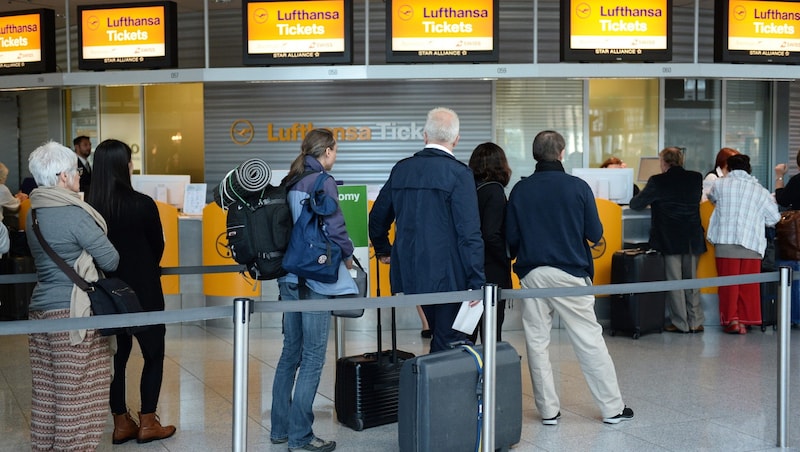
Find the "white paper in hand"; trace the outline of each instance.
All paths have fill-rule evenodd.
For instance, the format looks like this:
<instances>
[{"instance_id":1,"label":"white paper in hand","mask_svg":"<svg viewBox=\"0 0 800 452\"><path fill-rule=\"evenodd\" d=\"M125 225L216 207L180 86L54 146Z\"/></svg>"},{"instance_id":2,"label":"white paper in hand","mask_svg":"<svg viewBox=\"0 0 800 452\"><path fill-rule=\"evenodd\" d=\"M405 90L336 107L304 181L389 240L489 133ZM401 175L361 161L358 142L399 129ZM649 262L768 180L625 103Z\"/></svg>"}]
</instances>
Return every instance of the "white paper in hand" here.
<instances>
[{"instance_id":1,"label":"white paper in hand","mask_svg":"<svg viewBox=\"0 0 800 452\"><path fill-rule=\"evenodd\" d=\"M484 309L482 299L480 304L479 302L474 306L470 306L471 301L463 301L453 325L452 328L466 334L472 334L481 318Z\"/></svg>"}]
</instances>

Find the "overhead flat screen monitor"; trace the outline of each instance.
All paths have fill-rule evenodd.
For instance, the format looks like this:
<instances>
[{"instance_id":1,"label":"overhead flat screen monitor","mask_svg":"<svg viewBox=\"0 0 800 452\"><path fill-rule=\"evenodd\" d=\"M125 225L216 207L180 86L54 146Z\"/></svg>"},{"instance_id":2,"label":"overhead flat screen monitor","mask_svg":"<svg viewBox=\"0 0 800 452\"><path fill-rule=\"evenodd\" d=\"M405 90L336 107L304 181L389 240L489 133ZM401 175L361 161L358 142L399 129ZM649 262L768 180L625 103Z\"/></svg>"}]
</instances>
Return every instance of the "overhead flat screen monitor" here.
<instances>
[{"instance_id":1,"label":"overhead flat screen monitor","mask_svg":"<svg viewBox=\"0 0 800 452\"><path fill-rule=\"evenodd\" d=\"M661 165L659 157L641 157L638 172L637 182L646 182L654 175L661 174L662 172Z\"/></svg>"},{"instance_id":2,"label":"overhead flat screen monitor","mask_svg":"<svg viewBox=\"0 0 800 452\"><path fill-rule=\"evenodd\" d=\"M0 13L0 75L24 74L54 72L56 71L55 30L54 11L49 9L32 10L4 13Z\"/></svg>"},{"instance_id":3,"label":"overhead flat screen monitor","mask_svg":"<svg viewBox=\"0 0 800 452\"><path fill-rule=\"evenodd\" d=\"M267 1L258 1L244 0L243 13L244 45L244 65L277 65L322 63L329 64L352 64L352 0Z\"/></svg>"},{"instance_id":4,"label":"overhead flat screen monitor","mask_svg":"<svg viewBox=\"0 0 800 452\"><path fill-rule=\"evenodd\" d=\"M715 21L714 54L714 62L800 64L800 1L758 1L716 0Z\"/></svg>"},{"instance_id":5,"label":"overhead flat screen monitor","mask_svg":"<svg viewBox=\"0 0 800 452\"><path fill-rule=\"evenodd\" d=\"M499 58L499 0L386 0L387 22L387 62L497 62Z\"/></svg>"},{"instance_id":6,"label":"overhead flat screen monitor","mask_svg":"<svg viewBox=\"0 0 800 452\"><path fill-rule=\"evenodd\" d=\"M637 61L670 61L672 57L672 0L561 0L560 16L561 22L561 35L560 54L562 62L614 62Z\"/></svg>"},{"instance_id":7,"label":"overhead flat screen monitor","mask_svg":"<svg viewBox=\"0 0 800 452\"><path fill-rule=\"evenodd\" d=\"M78 64L80 70L132 69L171 68L177 67L178 58L177 39L177 8L175 2L167 1L107 5L81 5L77 7L78 21Z\"/></svg>"},{"instance_id":8,"label":"overhead flat screen monitor","mask_svg":"<svg viewBox=\"0 0 800 452\"><path fill-rule=\"evenodd\" d=\"M633 196L633 168L573 168L571 174L587 182L596 198L606 199L621 204L628 204Z\"/></svg>"}]
</instances>

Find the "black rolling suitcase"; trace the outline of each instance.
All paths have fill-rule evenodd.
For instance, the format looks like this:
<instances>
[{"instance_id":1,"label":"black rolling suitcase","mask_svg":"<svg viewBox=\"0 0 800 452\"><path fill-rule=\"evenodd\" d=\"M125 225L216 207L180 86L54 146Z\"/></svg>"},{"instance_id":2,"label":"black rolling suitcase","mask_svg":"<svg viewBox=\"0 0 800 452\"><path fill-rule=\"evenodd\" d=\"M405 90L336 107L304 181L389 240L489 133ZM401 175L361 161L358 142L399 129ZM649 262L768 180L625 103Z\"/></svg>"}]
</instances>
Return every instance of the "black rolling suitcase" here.
<instances>
[{"instance_id":1,"label":"black rolling suitcase","mask_svg":"<svg viewBox=\"0 0 800 452\"><path fill-rule=\"evenodd\" d=\"M395 308L391 309L391 326L392 346L391 350L382 350L381 310L377 309L377 352L341 358L337 360L335 384L335 407L337 418L340 422L357 431L376 426L397 422L399 380L401 367L406 360L415 357L412 353L397 350L396 341L396 327ZM381 276L377 273L379 282Z\"/></svg>"},{"instance_id":2,"label":"black rolling suitcase","mask_svg":"<svg viewBox=\"0 0 800 452\"><path fill-rule=\"evenodd\" d=\"M28 308L35 283L16 283L14 284L0 284L0 320L23 320L28 319ZM29 256L11 256L5 255L0 261L0 274L24 274L36 272L33 258Z\"/></svg>"},{"instance_id":3,"label":"black rolling suitcase","mask_svg":"<svg viewBox=\"0 0 800 452\"><path fill-rule=\"evenodd\" d=\"M400 398L398 428L400 452L452 451L474 451L478 440L478 392L482 390L482 384L478 377L478 369L474 357L461 347L414 358L404 363L400 378ZM522 426L522 408L520 356L512 346L505 342L498 342L496 350L495 449L506 450L520 441ZM478 345L475 349L482 355L483 347Z\"/></svg>"},{"instance_id":4,"label":"black rolling suitcase","mask_svg":"<svg viewBox=\"0 0 800 452\"><path fill-rule=\"evenodd\" d=\"M779 282L775 281L769 282L764 282L760 284L761 313L762 318L761 331L764 332L770 326L777 331L777 313ZM775 247L775 229L767 226L765 234L767 241L767 246L764 257L761 264L761 273L767 273L777 271Z\"/></svg>"},{"instance_id":5,"label":"black rolling suitcase","mask_svg":"<svg viewBox=\"0 0 800 452\"><path fill-rule=\"evenodd\" d=\"M611 324L610 333L613 337L618 331L631 332L633 339L638 339L642 333L653 331L662 332L664 324L666 292L656 292L654 293L615 294L610 297L610 310ZM611 283L627 283L657 281L665 280L664 260L661 254L652 250L647 251L639 249L626 249L615 252L612 258Z\"/></svg>"}]
</instances>

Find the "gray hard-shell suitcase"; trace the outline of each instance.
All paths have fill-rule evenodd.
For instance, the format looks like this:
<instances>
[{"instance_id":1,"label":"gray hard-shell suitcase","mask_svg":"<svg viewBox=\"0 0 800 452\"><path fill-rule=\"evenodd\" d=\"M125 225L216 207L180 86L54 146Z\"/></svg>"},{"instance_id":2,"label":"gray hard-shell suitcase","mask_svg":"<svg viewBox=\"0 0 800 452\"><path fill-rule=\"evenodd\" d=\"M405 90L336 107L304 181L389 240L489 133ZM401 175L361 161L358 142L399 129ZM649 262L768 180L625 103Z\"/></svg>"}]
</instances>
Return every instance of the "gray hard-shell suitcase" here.
<instances>
[{"instance_id":1,"label":"gray hard-shell suitcase","mask_svg":"<svg viewBox=\"0 0 800 452\"><path fill-rule=\"evenodd\" d=\"M401 452L453 451L474 451L478 438L478 392L482 390L482 380L479 380L476 359L462 347L417 357L405 361L400 374L400 399L398 415L399 446ZM522 425L522 408L520 356L512 346L505 342L498 342L496 352L496 380L495 449L506 450L520 441ZM484 348L478 345L475 349L482 357Z\"/></svg>"}]
</instances>

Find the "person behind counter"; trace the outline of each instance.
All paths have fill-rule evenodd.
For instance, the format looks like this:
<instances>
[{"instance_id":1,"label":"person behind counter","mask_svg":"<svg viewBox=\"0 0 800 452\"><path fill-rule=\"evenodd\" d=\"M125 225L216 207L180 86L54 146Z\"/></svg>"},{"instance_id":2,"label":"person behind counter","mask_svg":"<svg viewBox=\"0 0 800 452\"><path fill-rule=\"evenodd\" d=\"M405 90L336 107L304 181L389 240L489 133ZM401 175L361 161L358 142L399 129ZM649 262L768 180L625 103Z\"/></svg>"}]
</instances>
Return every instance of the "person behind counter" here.
<instances>
[{"instance_id":1,"label":"person behind counter","mask_svg":"<svg viewBox=\"0 0 800 452\"><path fill-rule=\"evenodd\" d=\"M627 168L627 164L620 159L612 156L607 159L601 164L600 168ZM634 182L633 187L633 196L636 196L640 192L640 188Z\"/></svg>"},{"instance_id":2,"label":"person behind counter","mask_svg":"<svg viewBox=\"0 0 800 452\"><path fill-rule=\"evenodd\" d=\"M95 170L87 201L99 211L107 221L109 239L119 252L120 260L117 270L109 273L127 282L136 293L144 311L164 311L165 305L160 276L160 262L164 249L163 231L157 206L150 197L134 190L131 184L132 163L130 146L120 141L109 138L97 146L94 160ZM133 337L128 334L120 334L116 336L118 348L114 358L114 375L110 388L110 405L114 419L113 444L120 444L132 439L142 443L168 438L175 433L176 428L170 425L162 426L156 413L162 383L166 328L164 324L155 324L135 333L144 361L139 387L141 410L138 414L139 425L130 417L126 403L126 368L132 349Z\"/></svg>"},{"instance_id":3,"label":"person behind counter","mask_svg":"<svg viewBox=\"0 0 800 452\"><path fill-rule=\"evenodd\" d=\"M629 205L631 209L638 210L651 206L651 226L649 240L649 245L663 254L667 280L696 279L699 256L706 251L704 233L701 222L699 206L702 188L702 175L694 171L688 171L683 168L684 159L681 150L676 147L667 147L659 153L662 174L652 176L640 193L632 198ZM704 314L701 303L699 289L683 289L668 292L667 297L671 323L664 328L667 332L686 333L699 333L704 331Z\"/></svg>"},{"instance_id":4,"label":"person behind counter","mask_svg":"<svg viewBox=\"0 0 800 452\"><path fill-rule=\"evenodd\" d=\"M708 194L715 181L726 176L728 172L727 160L730 156L740 154L737 150L723 146L717 154L715 160L714 169L707 173L703 181L703 190L701 200L701 202L708 200Z\"/></svg>"},{"instance_id":5,"label":"person behind counter","mask_svg":"<svg viewBox=\"0 0 800 452\"><path fill-rule=\"evenodd\" d=\"M775 199L780 206L793 210L800 210L800 178L796 175L787 181L785 180L788 169L786 164L782 163L775 166ZM793 280L791 290L791 324L794 326L800 325L800 282ZM800 271L800 261L777 259L776 264L779 266L790 266L795 272ZM800 167L800 150L799 149L795 158L799 169Z\"/></svg>"},{"instance_id":6,"label":"person behind counter","mask_svg":"<svg viewBox=\"0 0 800 452\"><path fill-rule=\"evenodd\" d=\"M0 163L0 221L3 220L5 212L14 213L18 211L21 202L29 198L25 193L20 192L15 195L13 195L6 185L6 182L9 174L9 170L5 164Z\"/></svg>"},{"instance_id":7,"label":"person behind counter","mask_svg":"<svg viewBox=\"0 0 800 452\"><path fill-rule=\"evenodd\" d=\"M29 348L32 377L32 392L30 425L32 450L61 450L88 451L97 449L104 432L108 411L109 386L111 378L111 356L108 338L92 329L29 334ZM71 149L54 142L48 142L32 152L29 158L29 168L39 186L30 196L32 211L36 211L42 236L59 256L85 279L96 282L99 270L114 271L119 263L119 254L106 235L106 222L97 211L79 198L79 178L76 155ZM26 233L39 278L30 299L29 318L33 320L90 316L90 302L86 293L76 288L70 279L45 252L33 230L33 222L28 212Z\"/></svg>"}]
</instances>

